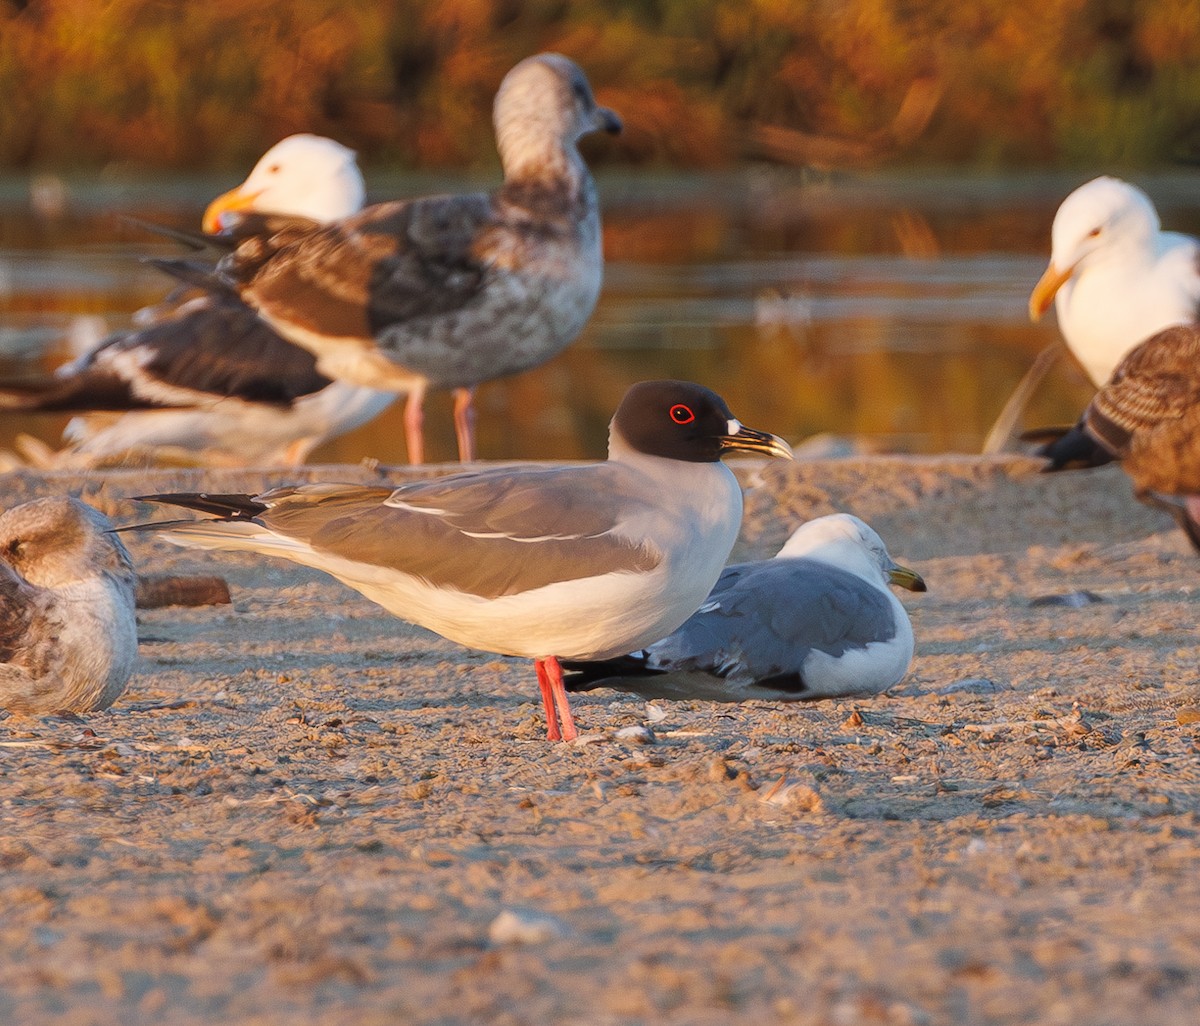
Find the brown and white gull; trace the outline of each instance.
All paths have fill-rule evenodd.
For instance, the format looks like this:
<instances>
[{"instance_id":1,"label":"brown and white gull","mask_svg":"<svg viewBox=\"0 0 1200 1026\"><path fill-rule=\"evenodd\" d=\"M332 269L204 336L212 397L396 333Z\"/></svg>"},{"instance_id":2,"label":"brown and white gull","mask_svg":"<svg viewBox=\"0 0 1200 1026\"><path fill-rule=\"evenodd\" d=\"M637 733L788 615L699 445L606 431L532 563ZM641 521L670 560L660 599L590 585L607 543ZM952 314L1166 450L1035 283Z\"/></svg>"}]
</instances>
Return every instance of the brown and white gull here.
<instances>
[{"instance_id":1,"label":"brown and white gull","mask_svg":"<svg viewBox=\"0 0 1200 1026\"><path fill-rule=\"evenodd\" d=\"M260 552L326 571L396 615L471 648L534 659L551 741L576 737L558 659L607 659L670 634L702 603L720 573L741 526L742 494L733 473L719 461L722 454L742 452L791 458L791 450L779 438L741 425L718 394L691 382L642 382L628 390L610 425L608 461L581 465L500 467L395 488L321 484L282 488L257 496L186 494L145 496L149 499L217 514L216 519L158 525L163 537L182 546Z\"/></svg>"},{"instance_id":2,"label":"brown and white gull","mask_svg":"<svg viewBox=\"0 0 1200 1026\"><path fill-rule=\"evenodd\" d=\"M0 408L46 411L110 411L74 418L66 428L67 450L50 458L55 465L89 465L137 455L230 464L295 465L303 462L316 445L365 423L395 401L394 393L333 380L318 372L313 354L284 340L231 290L185 294L135 315L138 329L115 334L44 382L3 389ZM353 152L328 138L296 134L277 143L261 158L243 184L214 201L203 216L206 228L218 228L232 210L303 217L313 224L349 215L361 209L365 188Z\"/></svg>"},{"instance_id":3,"label":"brown and white gull","mask_svg":"<svg viewBox=\"0 0 1200 1026\"><path fill-rule=\"evenodd\" d=\"M90 506L67 496L33 500L0 513L0 708L15 713L86 712L108 708L124 691L136 660L135 576L130 559L107 519Z\"/></svg>"},{"instance_id":4,"label":"brown and white gull","mask_svg":"<svg viewBox=\"0 0 1200 1026\"><path fill-rule=\"evenodd\" d=\"M1175 517L1195 547L1200 550L1200 372L1200 325L1178 325L1163 330L1132 349L1090 403L1077 425L1041 451L1050 461L1046 469L1054 471L1085 463L1093 464L1116 459L1132 481L1138 499L1166 509Z\"/></svg>"},{"instance_id":5,"label":"brown and white gull","mask_svg":"<svg viewBox=\"0 0 1200 1026\"><path fill-rule=\"evenodd\" d=\"M597 105L583 71L564 56L545 52L520 62L505 76L496 95L493 117L505 181L496 192L437 196L379 204L324 226L296 222L263 235L255 224L250 238L242 240L237 214L222 215L236 248L219 263L219 276L281 334L316 355L318 371L332 378L408 394L404 422L410 462L423 461L423 394L429 389L453 389L455 426L461 460L475 459L473 393L480 383L538 366L576 339L596 304L602 276L601 230L595 185L576 145L581 136L598 131L617 133L622 126L615 113Z\"/></svg>"},{"instance_id":6,"label":"brown and white gull","mask_svg":"<svg viewBox=\"0 0 1200 1026\"><path fill-rule=\"evenodd\" d=\"M881 693L900 681L907 672L915 649L910 616L888 586L897 585L913 591L927 590L920 574L894 562L880 536L861 519L844 513L816 518L800 526L773 559L731 565L724 570L704 604L674 633L623 658L597 663L567 663L566 690L582 691L605 687L654 698L734 702L755 699L794 701Z\"/></svg>"}]
</instances>

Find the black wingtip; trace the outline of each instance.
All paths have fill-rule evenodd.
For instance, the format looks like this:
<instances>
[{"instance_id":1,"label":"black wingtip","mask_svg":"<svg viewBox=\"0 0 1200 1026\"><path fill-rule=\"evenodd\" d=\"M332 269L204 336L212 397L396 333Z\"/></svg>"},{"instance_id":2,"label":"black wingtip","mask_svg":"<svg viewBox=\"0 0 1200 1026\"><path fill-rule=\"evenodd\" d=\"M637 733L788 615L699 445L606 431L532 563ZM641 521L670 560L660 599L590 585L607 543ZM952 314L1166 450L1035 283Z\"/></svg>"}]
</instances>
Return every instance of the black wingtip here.
<instances>
[{"instance_id":1,"label":"black wingtip","mask_svg":"<svg viewBox=\"0 0 1200 1026\"><path fill-rule=\"evenodd\" d=\"M30 412L59 412L122 411L162 408L162 404L138 395L132 389L129 382L108 371L90 368L66 376L24 381L18 380L0 381L0 410L16 410Z\"/></svg>"},{"instance_id":2,"label":"black wingtip","mask_svg":"<svg viewBox=\"0 0 1200 1026\"><path fill-rule=\"evenodd\" d=\"M1114 461L1116 456L1088 431L1083 420L1069 428L1041 428L1026 432L1020 436L1023 441L1042 443L1034 450L1034 454L1049 461L1042 472L1050 473L1066 470L1099 467Z\"/></svg>"},{"instance_id":3,"label":"black wingtip","mask_svg":"<svg viewBox=\"0 0 1200 1026\"><path fill-rule=\"evenodd\" d=\"M161 521L152 521L110 528L107 532L116 535L128 533L132 534L150 531L157 531L174 527L192 525L201 522L193 518L178 518Z\"/></svg>"},{"instance_id":4,"label":"black wingtip","mask_svg":"<svg viewBox=\"0 0 1200 1026\"><path fill-rule=\"evenodd\" d=\"M129 215L121 215L121 221L130 226L149 233L169 238L195 251L212 248L227 249L232 248L230 241L221 236L173 228L148 221Z\"/></svg>"},{"instance_id":5,"label":"black wingtip","mask_svg":"<svg viewBox=\"0 0 1200 1026\"><path fill-rule=\"evenodd\" d=\"M560 660L562 668L569 672L564 675L564 684L567 692L578 692L589 691L602 686L608 686L607 682L619 677L651 677L660 675L662 671L648 668L644 654L638 653L606 660L588 661Z\"/></svg>"},{"instance_id":6,"label":"black wingtip","mask_svg":"<svg viewBox=\"0 0 1200 1026\"><path fill-rule=\"evenodd\" d=\"M171 277L187 285L206 291L236 295L236 291L229 281L210 265L182 259L170 258L148 257L143 262L161 271Z\"/></svg>"},{"instance_id":7,"label":"black wingtip","mask_svg":"<svg viewBox=\"0 0 1200 1026\"><path fill-rule=\"evenodd\" d=\"M247 494L239 493L161 493L157 494L133 496L132 500L165 504L212 514L224 520L252 520L270 507Z\"/></svg>"}]
</instances>

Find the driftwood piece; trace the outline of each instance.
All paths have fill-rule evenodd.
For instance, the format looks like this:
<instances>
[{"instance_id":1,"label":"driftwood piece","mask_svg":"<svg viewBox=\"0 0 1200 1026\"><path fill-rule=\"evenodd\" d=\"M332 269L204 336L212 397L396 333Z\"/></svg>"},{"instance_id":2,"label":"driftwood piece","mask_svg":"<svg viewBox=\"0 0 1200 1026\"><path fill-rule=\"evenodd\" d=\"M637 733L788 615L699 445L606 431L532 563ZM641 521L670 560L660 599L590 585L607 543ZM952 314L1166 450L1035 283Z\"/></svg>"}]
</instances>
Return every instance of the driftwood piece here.
<instances>
[{"instance_id":1,"label":"driftwood piece","mask_svg":"<svg viewBox=\"0 0 1200 1026\"><path fill-rule=\"evenodd\" d=\"M139 575L136 591L136 604L139 609L150 609L171 606L193 606L231 604L231 598L227 583L221 577L202 575L185 576L164 574Z\"/></svg>"}]
</instances>

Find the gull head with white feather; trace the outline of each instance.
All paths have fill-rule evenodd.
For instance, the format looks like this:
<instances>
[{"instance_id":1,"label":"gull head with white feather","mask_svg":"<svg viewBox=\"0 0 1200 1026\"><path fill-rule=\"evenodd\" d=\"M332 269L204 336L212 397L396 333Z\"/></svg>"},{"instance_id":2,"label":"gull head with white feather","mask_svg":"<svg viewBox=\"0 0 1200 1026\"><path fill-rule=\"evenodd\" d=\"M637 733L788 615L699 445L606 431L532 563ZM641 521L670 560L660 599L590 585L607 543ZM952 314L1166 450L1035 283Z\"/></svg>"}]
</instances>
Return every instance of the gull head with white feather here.
<instances>
[{"instance_id":1,"label":"gull head with white feather","mask_svg":"<svg viewBox=\"0 0 1200 1026\"><path fill-rule=\"evenodd\" d=\"M737 452L793 459L792 451L786 442L776 436L746 427L735 418L725 401L713 391L697 384L673 380L639 382L628 390L613 418L610 445L624 442L637 452L685 462L715 462L724 454Z\"/></svg>"},{"instance_id":2,"label":"gull head with white feather","mask_svg":"<svg viewBox=\"0 0 1200 1026\"><path fill-rule=\"evenodd\" d=\"M806 557L854 572L866 579L877 578L884 584L894 585L916 593L928 590L920 573L894 562L878 533L860 518L851 514L832 514L809 521L797 528L774 557L780 559Z\"/></svg>"},{"instance_id":3,"label":"gull head with white feather","mask_svg":"<svg viewBox=\"0 0 1200 1026\"><path fill-rule=\"evenodd\" d=\"M1140 189L1117 178L1102 176L1079 187L1064 200L1057 211L1051 230L1051 257L1049 265L1031 294L1029 302L1030 317L1036 321L1047 311L1058 293L1084 266L1105 259L1109 254L1152 250L1153 241L1161 226L1158 214L1148 196Z\"/></svg>"},{"instance_id":4,"label":"gull head with white feather","mask_svg":"<svg viewBox=\"0 0 1200 1026\"><path fill-rule=\"evenodd\" d=\"M355 214L363 205L365 186L354 151L328 138L309 134L296 134L273 145L259 160L243 183L212 201L204 213L202 227L206 233L218 233L225 227L225 215L242 211L303 217L323 223Z\"/></svg>"}]
</instances>

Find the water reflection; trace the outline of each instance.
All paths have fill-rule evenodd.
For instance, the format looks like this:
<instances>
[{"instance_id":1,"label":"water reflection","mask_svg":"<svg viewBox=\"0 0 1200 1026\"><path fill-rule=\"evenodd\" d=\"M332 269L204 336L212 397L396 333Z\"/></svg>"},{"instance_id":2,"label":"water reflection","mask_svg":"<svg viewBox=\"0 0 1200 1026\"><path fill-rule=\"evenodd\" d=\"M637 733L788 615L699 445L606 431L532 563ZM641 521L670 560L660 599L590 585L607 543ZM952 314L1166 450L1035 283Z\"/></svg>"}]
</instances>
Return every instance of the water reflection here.
<instances>
[{"instance_id":1,"label":"water reflection","mask_svg":"<svg viewBox=\"0 0 1200 1026\"><path fill-rule=\"evenodd\" d=\"M602 454L607 421L629 382L650 377L686 377L712 385L725 395L738 415L797 441L820 434L848 436L867 449L911 452L978 451L988 428L1036 353L1056 337L1055 324L1029 325L1025 301L1047 258L1049 224L1059 201L1081 178L920 181L895 177L813 184L785 175L757 172L717 177L601 179L608 267L598 311L577 344L535 372L481 387L478 404L481 457L489 459L595 457ZM59 218L34 218L21 181L0 184L0 372L10 374L51 367L68 357L66 334L80 315L102 315L111 329L123 327L134 308L160 299L167 285L139 256L175 252L172 246L121 223L115 212L185 227L197 223L206 199L228 186L224 181L100 183L71 187L68 210ZM404 461L399 403L376 421L316 451L318 461L355 461L365 456ZM1026 423L1059 423L1072 419L1091 393L1081 373L1064 358L1036 393ZM1200 226L1200 206L1189 204L1186 179L1144 181L1169 226L1194 231ZM427 420L430 459L451 460L455 452L448 399L431 395ZM65 417L0 415L0 447L21 431L57 445ZM428 182L376 181L374 197L430 192ZM479 185L439 181L439 190Z\"/></svg>"}]
</instances>

